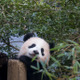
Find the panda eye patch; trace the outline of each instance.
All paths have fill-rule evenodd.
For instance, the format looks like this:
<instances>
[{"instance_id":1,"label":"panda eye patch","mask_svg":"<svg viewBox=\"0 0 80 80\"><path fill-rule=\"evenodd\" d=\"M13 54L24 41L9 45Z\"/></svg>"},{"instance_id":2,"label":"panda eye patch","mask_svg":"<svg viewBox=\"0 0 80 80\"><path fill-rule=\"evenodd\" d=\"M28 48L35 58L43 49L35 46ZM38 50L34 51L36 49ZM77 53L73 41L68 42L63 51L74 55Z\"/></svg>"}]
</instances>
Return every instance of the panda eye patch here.
<instances>
[{"instance_id":1,"label":"panda eye patch","mask_svg":"<svg viewBox=\"0 0 80 80\"><path fill-rule=\"evenodd\" d=\"M32 48L36 46L36 44L32 44L32 45L27 48Z\"/></svg>"},{"instance_id":2,"label":"panda eye patch","mask_svg":"<svg viewBox=\"0 0 80 80\"><path fill-rule=\"evenodd\" d=\"M44 56L44 49L42 47L41 50L42 56Z\"/></svg>"}]
</instances>

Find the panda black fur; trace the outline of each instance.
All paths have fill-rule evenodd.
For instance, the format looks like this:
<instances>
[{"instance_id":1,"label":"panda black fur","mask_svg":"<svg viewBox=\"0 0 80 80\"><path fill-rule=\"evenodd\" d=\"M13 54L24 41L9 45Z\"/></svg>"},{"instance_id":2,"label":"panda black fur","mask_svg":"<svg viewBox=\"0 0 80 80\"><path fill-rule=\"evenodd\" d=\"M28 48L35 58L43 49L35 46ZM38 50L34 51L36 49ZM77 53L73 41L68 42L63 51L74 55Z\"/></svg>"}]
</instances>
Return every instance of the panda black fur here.
<instances>
[{"instance_id":1,"label":"panda black fur","mask_svg":"<svg viewBox=\"0 0 80 80\"><path fill-rule=\"evenodd\" d=\"M38 37L33 37L33 33L27 33L29 34L25 35L23 40L25 41L20 50L20 52L18 56L20 61L24 63L26 67L27 71L26 69L27 73L27 80L41 80L42 76L42 72L36 73L34 73L38 71L32 68L31 69L31 65L37 67L37 62L39 62L40 68L40 70L43 69L43 68L40 62L41 61L47 65L48 65L50 57L50 50L49 52L50 48L49 50L50 46L49 45L45 40ZM49 80L48 76L44 75L42 80ZM36 55L37 55L37 56L36 60L32 61L32 57L33 59Z\"/></svg>"}]
</instances>

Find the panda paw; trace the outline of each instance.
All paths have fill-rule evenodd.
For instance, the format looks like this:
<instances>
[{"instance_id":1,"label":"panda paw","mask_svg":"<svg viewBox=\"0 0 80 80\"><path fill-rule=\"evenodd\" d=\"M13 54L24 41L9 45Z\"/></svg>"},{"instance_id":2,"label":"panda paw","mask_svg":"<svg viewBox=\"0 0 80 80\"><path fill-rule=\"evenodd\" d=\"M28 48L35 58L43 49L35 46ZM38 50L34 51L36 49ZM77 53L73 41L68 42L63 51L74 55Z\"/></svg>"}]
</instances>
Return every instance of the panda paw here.
<instances>
[{"instance_id":1,"label":"panda paw","mask_svg":"<svg viewBox=\"0 0 80 80\"><path fill-rule=\"evenodd\" d=\"M28 57L24 55L23 55L19 57L19 60L25 64L27 65L27 64L31 62L31 59Z\"/></svg>"}]
</instances>

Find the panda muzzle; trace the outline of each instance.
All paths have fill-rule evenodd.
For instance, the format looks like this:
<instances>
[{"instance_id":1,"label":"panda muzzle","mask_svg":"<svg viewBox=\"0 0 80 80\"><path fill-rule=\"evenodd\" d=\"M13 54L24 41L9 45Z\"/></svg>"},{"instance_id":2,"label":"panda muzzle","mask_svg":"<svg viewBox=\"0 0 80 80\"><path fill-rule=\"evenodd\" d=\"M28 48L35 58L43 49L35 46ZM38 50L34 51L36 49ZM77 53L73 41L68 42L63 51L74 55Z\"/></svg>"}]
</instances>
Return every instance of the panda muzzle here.
<instances>
[{"instance_id":1,"label":"panda muzzle","mask_svg":"<svg viewBox=\"0 0 80 80\"><path fill-rule=\"evenodd\" d=\"M36 54L34 55L38 55L40 53L36 50L32 51Z\"/></svg>"}]
</instances>

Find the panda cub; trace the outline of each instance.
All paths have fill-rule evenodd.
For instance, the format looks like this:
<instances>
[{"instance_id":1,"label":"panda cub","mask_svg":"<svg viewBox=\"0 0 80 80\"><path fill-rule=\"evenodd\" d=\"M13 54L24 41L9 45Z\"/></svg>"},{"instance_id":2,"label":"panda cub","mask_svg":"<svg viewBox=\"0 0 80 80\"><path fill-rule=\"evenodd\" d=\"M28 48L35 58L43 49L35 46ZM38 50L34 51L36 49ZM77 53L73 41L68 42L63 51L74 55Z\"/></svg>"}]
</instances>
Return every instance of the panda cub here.
<instances>
[{"instance_id":1,"label":"panda cub","mask_svg":"<svg viewBox=\"0 0 80 80\"><path fill-rule=\"evenodd\" d=\"M42 79L42 72L34 73L38 71L34 69L30 66L38 67L37 66L37 61L39 63L40 69L40 70L44 68L43 67L41 64L42 61L45 65L46 63L46 66L48 66L50 58L50 50L49 45L44 39L37 37L33 37L33 34L31 33L27 33L29 34L25 35L23 40L25 41L21 48L19 53L18 56L19 60L25 64L27 71L26 69L27 73L27 80L42 80L40 79L45 80L49 80L48 76L45 75L44 74ZM32 59L36 56L37 56L35 60L33 62Z\"/></svg>"}]
</instances>

